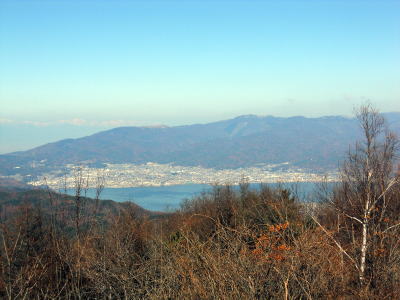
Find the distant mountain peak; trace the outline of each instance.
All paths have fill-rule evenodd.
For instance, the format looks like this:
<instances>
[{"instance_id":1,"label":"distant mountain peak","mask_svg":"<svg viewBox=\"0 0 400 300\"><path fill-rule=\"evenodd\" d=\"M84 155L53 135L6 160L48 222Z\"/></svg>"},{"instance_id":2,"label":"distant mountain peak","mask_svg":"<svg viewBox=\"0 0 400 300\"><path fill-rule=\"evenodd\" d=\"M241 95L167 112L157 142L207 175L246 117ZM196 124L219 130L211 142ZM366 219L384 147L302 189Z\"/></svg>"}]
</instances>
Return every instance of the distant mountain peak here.
<instances>
[{"instance_id":1,"label":"distant mountain peak","mask_svg":"<svg viewBox=\"0 0 400 300\"><path fill-rule=\"evenodd\" d=\"M168 128L171 127L163 124L153 124L155 125L142 126L145 128Z\"/></svg>"},{"instance_id":2,"label":"distant mountain peak","mask_svg":"<svg viewBox=\"0 0 400 300\"><path fill-rule=\"evenodd\" d=\"M179 165L218 168L236 168L253 166L260 163L267 164L290 162L290 167L323 170L335 168L351 144L359 138L359 128L356 119L339 116L312 118L301 116L287 118L249 114L226 120L209 123L167 127L159 124L145 127L119 127L77 139L69 139L47 144L30 150L0 155L0 175L12 175L19 174L27 176L51 171L56 168L61 169L63 165L90 162L98 164L105 163L127 163L140 164L151 162L163 164L172 163ZM400 133L400 114L387 114L390 127L395 132Z\"/></svg>"},{"instance_id":3,"label":"distant mountain peak","mask_svg":"<svg viewBox=\"0 0 400 300\"><path fill-rule=\"evenodd\" d=\"M253 114L248 114L246 115L241 115L233 119L236 119L234 120L241 119L249 119L262 118L262 116L260 116Z\"/></svg>"}]
</instances>

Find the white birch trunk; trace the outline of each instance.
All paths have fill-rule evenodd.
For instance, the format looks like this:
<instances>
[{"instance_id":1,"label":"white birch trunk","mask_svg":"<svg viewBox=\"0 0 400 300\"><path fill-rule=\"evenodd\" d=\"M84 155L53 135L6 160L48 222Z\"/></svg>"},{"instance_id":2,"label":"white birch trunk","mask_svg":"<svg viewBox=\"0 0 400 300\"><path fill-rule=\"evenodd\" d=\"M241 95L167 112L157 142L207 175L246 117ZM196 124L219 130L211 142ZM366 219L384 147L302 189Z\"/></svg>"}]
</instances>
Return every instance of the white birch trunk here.
<instances>
[{"instance_id":1,"label":"white birch trunk","mask_svg":"<svg viewBox=\"0 0 400 300\"><path fill-rule=\"evenodd\" d=\"M360 262L359 275L360 283L363 284L365 276L364 277L366 261L367 245L367 220L364 219L364 221L362 225L362 236L361 253Z\"/></svg>"}]
</instances>

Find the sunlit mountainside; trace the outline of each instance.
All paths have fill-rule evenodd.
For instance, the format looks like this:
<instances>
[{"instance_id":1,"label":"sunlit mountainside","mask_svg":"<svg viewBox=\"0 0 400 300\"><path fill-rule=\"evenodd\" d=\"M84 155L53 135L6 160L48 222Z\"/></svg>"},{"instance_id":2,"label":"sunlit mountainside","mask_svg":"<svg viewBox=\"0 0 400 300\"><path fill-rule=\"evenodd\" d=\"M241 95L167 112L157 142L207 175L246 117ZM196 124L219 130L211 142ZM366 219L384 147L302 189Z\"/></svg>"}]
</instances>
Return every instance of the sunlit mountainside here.
<instances>
[{"instance_id":1,"label":"sunlit mountainside","mask_svg":"<svg viewBox=\"0 0 400 300\"><path fill-rule=\"evenodd\" d=\"M284 118L265 116L245 115L232 119L212 123L170 127L120 127L77 139L68 139L44 145L30 150L1 155L0 160L1 175L30 174L36 175L54 168L59 168L67 164L85 163L94 166L100 166L104 163L123 163L142 164L147 162L168 163L185 166L198 166L223 169L253 166L259 164L271 164L288 162L287 168L300 168L316 171L323 171L336 169L340 161L351 143L359 138L359 129L356 119L336 116L313 118L298 117ZM384 114L392 130L400 133L400 113Z\"/></svg>"}]
</instances>

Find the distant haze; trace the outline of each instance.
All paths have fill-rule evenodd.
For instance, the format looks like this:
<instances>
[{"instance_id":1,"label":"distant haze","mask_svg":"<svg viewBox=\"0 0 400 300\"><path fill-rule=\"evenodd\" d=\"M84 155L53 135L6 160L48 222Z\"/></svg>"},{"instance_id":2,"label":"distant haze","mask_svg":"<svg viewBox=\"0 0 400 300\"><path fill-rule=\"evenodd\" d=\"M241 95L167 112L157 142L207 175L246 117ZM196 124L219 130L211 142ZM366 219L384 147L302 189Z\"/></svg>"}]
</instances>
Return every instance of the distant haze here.
<instances>
[{"instance_id":1,"label":"distant haze","mask_svg":"<svg viewBox=\"0 0 400 300\"><path fill-rule=\"evenodd\" d=\"M283 117L298 115L313 117L325 115L351 115L353 107L369 98L381 111L398 111L400 100L400 1L385 0L307 1L168 1L86 1L1 0L0 5L0 119L44 123L83 119L102 123L111 120L134 120L136 125L159 123L171 125L209 122L253 113ZM4 136L8 138L7 128L1 125ZM83 135L91 132L82 130Z\"/></svg>"}]
</instances>

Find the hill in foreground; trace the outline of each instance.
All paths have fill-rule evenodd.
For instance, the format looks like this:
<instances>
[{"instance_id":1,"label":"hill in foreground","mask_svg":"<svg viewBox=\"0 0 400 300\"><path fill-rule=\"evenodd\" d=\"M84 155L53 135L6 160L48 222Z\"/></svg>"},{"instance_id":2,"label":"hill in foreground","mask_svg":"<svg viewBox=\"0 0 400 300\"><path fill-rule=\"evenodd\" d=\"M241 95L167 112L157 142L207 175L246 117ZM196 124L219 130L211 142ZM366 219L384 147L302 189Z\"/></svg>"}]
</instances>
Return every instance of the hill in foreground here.
<instances>
[{"instance_id":1,"label":"hill in foreground","mask_svg":"<svg viewBox=\"0 0 400 300\"><path fill-rule=\"evenodd\" d=\"M79 217L80 227L87 228L93 220L98 220L104 223L111 218L115 217L123 212L127 211L139 218L147 217L151 218L163 215L163 213L149 211L132 202L118 202L111 200L106 200L94 199L82 196L74 196L58 193L54 191L40 188L31 189L32 187L16 181L0 180L0 220L4 221L11 219L20 217L25 218L29 216L36 218L40 217L41 222L49 222L52 217L57 219L58 228L66 232L72 232L76 231L76 218Z\"/></svg>"}]
</instances>

